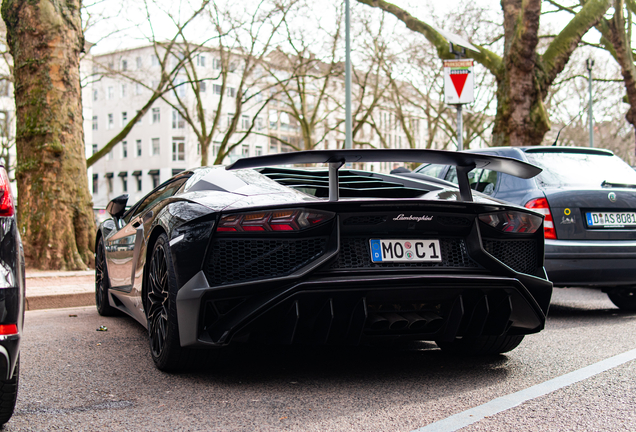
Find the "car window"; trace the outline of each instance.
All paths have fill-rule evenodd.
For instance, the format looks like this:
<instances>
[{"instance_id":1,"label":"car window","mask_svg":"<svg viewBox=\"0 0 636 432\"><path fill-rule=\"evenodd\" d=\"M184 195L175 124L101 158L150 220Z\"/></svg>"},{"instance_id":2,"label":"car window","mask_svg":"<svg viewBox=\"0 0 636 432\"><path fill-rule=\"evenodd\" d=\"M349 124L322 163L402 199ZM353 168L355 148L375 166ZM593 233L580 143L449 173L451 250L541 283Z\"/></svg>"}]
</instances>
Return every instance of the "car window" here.
<instances>
[{"instance_id":1,"label":"car window","mask_svg":"<svg viewBox=\"0 0 636 432\"><path fill-rule=\"evenodd\" d=\"M474 169L468 173L469 182L472 189L490 195L493 193L497 182L498 173L495 171L484 169ZM458 183L457 172L456 167L450 167L450 168L445 177L446 180L456 184Z\"/></svg>"},{"instance_id":2,"label":"car window","mask_svg":"<svg viewBox=\"0 0 636 432\"><path fill-rule=\"evenodd\" d=\"M442 173L447 166L448 165L431 164L427 164L429 165L424 165L420 167L415 171L418 173L423 174L438 178L442 178Z\"/></svg>"},{"instance_id":3,"label":"car window","mask_svg":"<svg viewBox=\"0 0 636 432\"><path fill-rule=\"evenodd\" d=\"M636 172L620 158L614 155L579 153L533 152L527 152L526 155L530 163L537 165L543 169L542 173L537 176L537 181L543 186L568 187L591 187L598 188L604 184L631 185L636 185Z\"/></svg>"},{"instance_id":4,"label":"car window","mask_svg":"<svg viewBox=\"0 0 636 432\"><path fill-rule=\"evenodd\" d=\"M181 177L162 185L161 185L140 201L138 205L132 208L127 215L124 216L124 221L127 223L135 216L150 208L160 201L175 194L182 185L187 181L188 177Z\"/></svg>"}]
</instances>

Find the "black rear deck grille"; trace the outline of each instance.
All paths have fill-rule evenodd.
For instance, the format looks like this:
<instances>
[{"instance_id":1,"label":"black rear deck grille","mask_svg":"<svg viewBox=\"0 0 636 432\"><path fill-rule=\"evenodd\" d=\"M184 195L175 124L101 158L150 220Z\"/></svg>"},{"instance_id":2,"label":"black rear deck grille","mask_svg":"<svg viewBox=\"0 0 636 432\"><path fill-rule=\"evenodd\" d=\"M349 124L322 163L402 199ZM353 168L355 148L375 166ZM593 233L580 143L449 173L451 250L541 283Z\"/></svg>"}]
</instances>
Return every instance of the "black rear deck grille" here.
<instances>
[{"instance_id":1,"label":"black rear deck grille","mask_svg":"<svg viewBox=\"0 0 636 432\"><path fill-rule=\"evenodd\" d=\"M269 278L287 276L322 255L325 251L327 241L327 237L314 237L316 238L289 239L214 239L212 243L212 250L205 267L206 276L211 285L220 285Z\"/></svg>"},{"instance_id":2,"label":"black rear deck grille","mask_svg":"<svg viewBox=\"0 0 636 432\"><path fill-rule=\"evenodd\" d=\"M372 263L370 257L370 247L368 238L354 237L345 237L341 239L341 246L337 261L330 266L332 270L342 269L367 268L442 268L446 267L459 268L479 268L478 264L473 261L468 255L463 239L451 238L444 238L440 239L440 243L442 259L442 263Z\"/></svg>"},{"instance_id":3,"label":"black rear deck grille","mask_svg":"<svg viewBox=\"0 0 636 432\"><path fill-rule=\"evenodd\" d=\"M533 273L539 264L537 243L535 239L525 240L494 240L484 239L483 244L486 251L505 264L517 272L526 273Z\"/></svg>"}]
</instances>

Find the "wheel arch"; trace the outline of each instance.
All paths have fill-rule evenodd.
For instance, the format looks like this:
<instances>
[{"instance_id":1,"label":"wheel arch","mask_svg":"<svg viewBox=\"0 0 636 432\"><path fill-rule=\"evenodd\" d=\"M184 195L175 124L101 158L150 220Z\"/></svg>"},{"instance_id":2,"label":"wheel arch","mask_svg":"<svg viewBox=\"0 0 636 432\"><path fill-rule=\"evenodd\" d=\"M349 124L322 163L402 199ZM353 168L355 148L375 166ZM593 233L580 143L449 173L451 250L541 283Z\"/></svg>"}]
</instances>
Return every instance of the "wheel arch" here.
<instances>
[{"instance_id":1,"label":"wheel arch","mask_svg":"<svg viewBox=\"0 0 636 432\"><path fill-rule=\"evenodd\" d=\"M149 265L154 247L157 240L161 234L168 234L164 227L160 225L156 225L152 230L149 237L145 253L145 261L143 273L142 292L141 291L142 302L144 309L144 314L147 310L146 300L147 294L147 289L148 273L149 269L148 266Z\"/></svg>"}]
</instances>

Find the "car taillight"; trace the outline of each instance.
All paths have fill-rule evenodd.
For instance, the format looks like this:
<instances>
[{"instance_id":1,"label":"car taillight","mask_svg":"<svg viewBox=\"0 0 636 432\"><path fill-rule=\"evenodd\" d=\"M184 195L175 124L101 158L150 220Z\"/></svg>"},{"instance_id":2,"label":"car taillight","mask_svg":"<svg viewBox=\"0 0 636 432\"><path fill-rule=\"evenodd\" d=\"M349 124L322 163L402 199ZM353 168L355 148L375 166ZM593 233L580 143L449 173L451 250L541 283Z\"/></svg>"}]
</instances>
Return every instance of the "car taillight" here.
<instances>
[{"instance_id":1,"label":"car taillight","mask_svg":"<svg viewBox=\"0 0 636 432\"><path fill-rule=\"evenodd\" d=\"M535 215L513 211L505 211L480 215L479 219L483 222L500 231L510 233L525 233L530 234L536 232L539 227L541 226L542 218Z\"/></svg>"},{"instance_id":2,"label":"car taillight","mask_svg":"<svg viewBox=\"0 0 636 432\"><path fill-rule=\"evenodd\" d=\"M17 324L3 324L1 325L0 326L0 335L3 336L13 335L18 334Z\"/></svg>"},{"instance_id":3,"label":"car taillight","mask_svg":"<svg viewBox=\"0 0 636 432\"><path fill-rule=\"evenodd\" d=\"M13 197L11 191L9 179L5 169L0 166L0 216L14 216L14 206Z\"/></svg>"},{"instance_id":4,"label":"car taillight","mask_svg":"<svg viewBox=\"0 0 636 432\"><path fill-rule=\"evenodd\" d=\"M331 219L336 215L334 213L314 210L300 209L286 209L281 210L235 214L223 216L220 221L217 228L217 232L256 232L289 231L299 231L314 226Z\"/></svg>"},{"instance_id":5,"label":"car taillight","mask_svg":"<svg viewBox=\"0 0 636 432\"><path fill-rule=\"evenodd\" d=\"M540 213L544 215L544 235L545 239L557 239L556 233L554 225L554 221L550 211L550 207L546 198L537 198L539 199L534 199L525 204L525 207L531 209Z\"/></svg>"}]
</instances>

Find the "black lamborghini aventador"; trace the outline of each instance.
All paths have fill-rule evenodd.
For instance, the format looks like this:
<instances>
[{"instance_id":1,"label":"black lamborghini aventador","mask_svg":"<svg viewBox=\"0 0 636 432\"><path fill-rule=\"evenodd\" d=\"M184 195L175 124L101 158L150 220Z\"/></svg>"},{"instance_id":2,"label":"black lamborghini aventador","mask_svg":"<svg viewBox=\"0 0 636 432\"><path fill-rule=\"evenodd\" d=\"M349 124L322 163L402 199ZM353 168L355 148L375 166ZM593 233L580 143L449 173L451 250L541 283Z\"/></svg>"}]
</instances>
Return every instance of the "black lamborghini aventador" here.
<instances>
[{"instance_id":1,"label":"black lamborghini aventador","mask_svg":"<svg viewBox=\"0 0 636 432\"><path fill-rule=\"evenodd\" d=\"M301 152L242 159L229 166L201 167L176 175L127 209L127 195L113 199L107 208L112 217L101 224L96 235L96 305L100 314L109 315L123 311L148 328L152 358L160 370L174 370L186 366L202 348L219 349L242 341L281 344L363 344L382 339L433 340L444 350L456 353L481 354L503 353L514 349L526 335L543 329L552 289L543 267L543 216L531 210L502 203L471 191L467 172L482 167L529 179L541 171L533 165L502 157L427 150L334 150ZM438 180L417 180L353 169L348 164L371 161L432 162L457 166L460 187ZM324 163L326 168L289 168L293 165Z\"/></svg>"}]
</instances>

